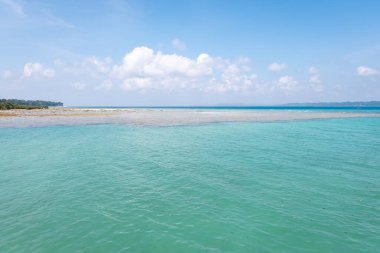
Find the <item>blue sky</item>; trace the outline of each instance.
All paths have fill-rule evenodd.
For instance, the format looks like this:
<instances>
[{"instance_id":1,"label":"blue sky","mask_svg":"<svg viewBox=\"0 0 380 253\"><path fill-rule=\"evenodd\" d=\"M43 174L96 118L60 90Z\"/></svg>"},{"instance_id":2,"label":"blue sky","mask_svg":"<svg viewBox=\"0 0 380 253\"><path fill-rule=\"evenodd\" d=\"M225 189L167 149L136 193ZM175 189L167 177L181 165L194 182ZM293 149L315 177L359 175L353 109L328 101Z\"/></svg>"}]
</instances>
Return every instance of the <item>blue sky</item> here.
<instances>
[{"instance_id":1,"label":"blue sky","mask_svg":"<svg viewBox=\"0 0 380 253\"><path fill-rule=\"evenodd\" d=\"M203 105L226 104L277 104L289 102L367 100L380 100L380 1L371 0L319 1L308 0L214 1L209 0L189 1L123 1L119 0L69 1L44 1L0 0L0 97L12 98L58 100L68 105Z\"/></svg>"}]
</instances>

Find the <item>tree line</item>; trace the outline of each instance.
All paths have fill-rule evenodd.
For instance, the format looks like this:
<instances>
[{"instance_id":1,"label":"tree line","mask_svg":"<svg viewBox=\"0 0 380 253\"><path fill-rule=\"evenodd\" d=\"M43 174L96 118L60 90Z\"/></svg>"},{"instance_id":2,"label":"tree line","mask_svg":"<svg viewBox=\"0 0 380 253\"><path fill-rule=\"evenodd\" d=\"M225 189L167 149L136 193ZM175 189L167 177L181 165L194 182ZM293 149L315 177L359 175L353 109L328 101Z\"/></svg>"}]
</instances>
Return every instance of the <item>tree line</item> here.
<instances>
[{"instance_id":1,"label":"tree line","mask_svg":"<svg viewBox=\"0 0 380 253\"><path fill-rule=\"evenodd\" d=\"M50 106L63 106L63 103L61 102L44 101L40 100L29 100L9 99L0 99L0 110L21 109L42 109L47 108Z\"/></svg>"}]
</instances>

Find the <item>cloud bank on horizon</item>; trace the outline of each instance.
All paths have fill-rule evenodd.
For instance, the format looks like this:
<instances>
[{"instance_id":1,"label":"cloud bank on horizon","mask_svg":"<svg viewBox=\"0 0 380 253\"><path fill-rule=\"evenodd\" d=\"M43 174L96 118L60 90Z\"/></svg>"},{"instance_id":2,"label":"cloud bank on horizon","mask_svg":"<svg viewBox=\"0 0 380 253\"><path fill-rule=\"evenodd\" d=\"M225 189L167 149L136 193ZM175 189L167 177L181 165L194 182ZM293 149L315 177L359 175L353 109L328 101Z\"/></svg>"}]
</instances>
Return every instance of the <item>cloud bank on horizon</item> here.
<instances>
[{"instance_id":1,"label":"cloud bank on horizon","mask_svg":"<svg viewBox=\"0 0 380 253\"><path fill-rule=\"evenodd\" d=\"M117 50L111 50L114 45L111 40L107 44L95 45L92 51L100 54L87 54L85 48L82 53L65 48L65 44L57 46L56 37L46 37L48 31L62 31L75 37L78 32L91 31L86 38L78 36L91 44L95 41L88 39L94 32L92 27L81 28L84 24L78 25L67 16L53 15L60 6L50 5L43 1L45 7L39 11L34 5L14 0L0 0L0 13L7 14L1 18L4 28L8 32L16 34L22 30L43 31L43 39L33 35L29 47L39 49L38 43L43 44L41 53L28 51L26 57L16 51L10 43L17 40L10 38L3 41L11 50L3 51L5 56L0 65L0 94L9 98L53 99L60 100L73 105L88 104L117 105L178 105L228 103L240 104L262 104L311 101L380 100L380 62L376 55L380 55L380 47L372 47L368 50L336 56L336 63L325 57L311 61L302 56L295 54L290 57L279 57L272 53L252 52L248 50L241 51L237 48L221 47L219 56L206 42L200 44L193 40L189 42L179 36L171 36L166 44L159 43L154 47L142 45L128 46L117 44ZM111 6L112 14L119 15L114 8L123 9L119 6ZM76 41L68 40L66 46L72 48ZM17 56L14 62L9 56L13 54ZM110 4L106 0L95 4ZM110 24L114 24L115 20L106 20ZM122 0L119 4L129 7ZM225 51L230 56L222 56ZM79 24L84 20L76 20ZM124 12L131 12L130 8ZM229 39L227 34L224 39Z\"/></svg>"}]
</instances>

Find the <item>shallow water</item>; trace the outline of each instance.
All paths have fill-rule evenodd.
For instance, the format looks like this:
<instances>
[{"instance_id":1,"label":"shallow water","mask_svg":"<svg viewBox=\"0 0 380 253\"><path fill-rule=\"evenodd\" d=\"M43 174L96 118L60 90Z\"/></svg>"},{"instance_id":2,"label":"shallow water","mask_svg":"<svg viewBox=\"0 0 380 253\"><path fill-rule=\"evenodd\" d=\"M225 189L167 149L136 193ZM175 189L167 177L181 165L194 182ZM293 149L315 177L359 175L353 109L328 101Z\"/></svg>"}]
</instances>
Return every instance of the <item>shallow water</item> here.
<instances>
[{"instance_id":1,"label":"shallow water","mask_svg":"<svg viewBox=\"0 0 380 253\"><path fill-rule=\"evenodd\" d=\"M148 127L120 125L65 126L31 128L0 128L0 142L2 147L0 163L0 252L297 252L380 252L380 236L380 118L340 119L274 123L221 123L196 126Z\"/></svg>"},{"instance_id":2,"label":"shallow water","mask_svg":"<svg viewBox=\"0 0 380 253\"><path fill-rule=\"evenodd\" d=\"M16 110L10 111L16 116L0 117L0 128L5 127L30 127L53 126L84 125L107 124L135 125L144 126L170 126L193 125L221 122L270 122L319 119L358 118L369 118L380 117L380 111L375 108L372 110L340 109L310 109L304 110L299 108L290 110L286 109L224 109L166 108L91 108L85 109L75 108L55 108L44 110Z\"/></svg>"}]
</instances>

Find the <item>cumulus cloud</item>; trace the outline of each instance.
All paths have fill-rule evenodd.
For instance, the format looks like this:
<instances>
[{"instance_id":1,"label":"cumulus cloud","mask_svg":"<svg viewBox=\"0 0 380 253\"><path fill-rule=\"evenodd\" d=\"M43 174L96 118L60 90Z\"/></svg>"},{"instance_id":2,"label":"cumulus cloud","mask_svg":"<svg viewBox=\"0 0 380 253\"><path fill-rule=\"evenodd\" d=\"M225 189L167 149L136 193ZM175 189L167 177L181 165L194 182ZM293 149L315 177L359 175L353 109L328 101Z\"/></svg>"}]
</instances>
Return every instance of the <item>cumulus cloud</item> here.
<instances>
[{"instance_id":1,"label":"cumulus cloud","mask_svg":"<svg viewBox=\"0 0 380 253\"><path fill-rule=\"evenodd\" d=\"M285 90L294 90L298 88L298 82L290 76L286 75L287 76L283 76L278 79L277 84L278 88Z\"/></svg>"},{"instance_id":2,"label":"cumulus cloud","mask_svg":"<svg viewBox=\"0 0 380 253\"><path fill-rule=\"evenodd\" d=\"M46 67L40 63L36 62L32 63L32 62L25 64L23 71L24 77L32 77L34 76L51 78L55 76L55 70L51 68Z\"/></svg>"},{"instance_id":3,"label":"cumulus cloud","mask_svg":"<svg viewBox=\"0 0 380 253\"><path fill-rule=\"evenodd\" d=\"M214 58L204 53L200 54L197 58L193 59L175 54L165 54L159 51L158 52L146 47L137 47L125 55L122 64L113 66L112 75L116 78L121 79L122 83L121 87L126 90L151 89L155 89L196 88L202 90L223 92L228 91L242 91L249 90L253 85L256 80L256 75L251 72L249 65L249 59L245 58L241 58L235 61L218 57Z\"/></svg>"},{"instance_id":4,"label":"cumulus cloud","mask_svg":"<svg viewBox=\"0 0 380 253\"><path fill-rule=\"evenodd\" d=\"M197 57L193 58L186 57L178 54L166 54L160 51L156 51L147 47L136 47L125 55L120 63L114 63L112 59L108 57L104 58L93 56L71 63L66 63L59 59L54 61L54 66L62 75L66 76L72 80L81 80L76 82L70 82L73 89L82 90L87 88L95 90L104 91L110 90L116 85L127 91L155 89L159 90L190 89L208 92L243 92L252 91L259 88L257 81L257 76L251 69L251 63L249 58L243 57L235 59L230 59L219 57L213 57L205 53L201 53ZM42 64L37 62L31 62L24 65L23 77L53 77L56 73L54 69L46 67Z\"/></svg>"},{"instance_id":5,"label":"cumulus cloud","mask_svg":"<svg viewBox=\"0 0 380 253\"><path fill-rule=\"evenodd\" d=\"M137 47L129 53L125 55L122 65L116 66L114 68L115 75L119 77L135 76L152 77L160 77L170 75L178 76L195 77L210 74L212 70L207 66L208 56L205 54L200 55L197 60L193 60L186 57L173 54L164 54L159 51L155 53L152 49L145 47Z\"/></svg>"},{"instance_id":6,"label":"cumulus cloud","mask_svg":"<svg viewBox=\"0 0 380 253\"><path fill-rule=\"evenodd\" d=\"M176 38L172 40L172 47L175 49L182 50L186 49L186 44L184 42L177 38Z\"/></svg>"},{"instance_id":7,"label":"cumulus cloud","mask_svg":"<svg viewBox=\"0 0 380 253\"><path fill-rule=\"evenodd\" d=\"M268 65L268 70L272 72L279 72L287 68L287 65L286 64L276 63L276 62Z\"/></svg>"},{"instance_id":8,"label":"cumulus cloud","mask_svg":"<svg viewBox=\"0 0 380 253\"><path fill-rule=\"evenodd\" d=\"M378 75L379 73L379 71L375 69L373 69L369 67L364 66L360 66L358 67L357 67L356 71L358 75L363 76L371 76Z\"/></svg>"},{"instance_id":9,"label":"cumulus cloud","mask_svg":"<svg viewBox=\"0 0 380 253\"><path fill-rule=\"evenodd\" d=\"M221 78L219 80L215 78L211 80L210 80L209 84L211 84L205 89L220 92L234 91L235 92L247 91L253 88L257 80L257 76L254 74L249 75L247 74L240 75L232 74L222 74Z\"/></svg>"},{"instance_id":10,"label":"cumulus cloud","mask_svg":"<svg viewBox=\"0 0 380 253\"><path fill-rule=\"evenodd\" d=\"M291 91L301 89L299 82L289 75L283 75L273 82L259 81L258 76L252 71L250 58L244 57L232 59L220 57L215 57L202 53L193 58L174 53L168 54L142 46L127 52L120 62L114 62L110 57L102 58L94 56L88 57L72 63L65 63L61 60L54 61L54 66L61 74L70 78L71 87L77 90L85 90L108 91L116 87L126 91L147 90L162 90L171 91L177 89L183 89L222 93L231 92L262 92L278 90L284 90ZM24 67L24 77L55 77L55 70L37 62L29 62ZM308 70L308 85L301 88L308 88L317 91L323 90L319 68L312 66ZM267 67L272 71L280 71L286 68L286 64L274 63Z\"/></svg>"},{"instance_id":11,"label":"cumulus cloud","mask_svg":"<svg viewBox=\"0 0 380 253\"><path fill-rule=\"evenodd\" d=\"M257 81L257 75L252 72L249 66L250 62L248 58L240 58L235 62L230 60L221 58L213 58L212 66L213 68L213 75L205 89L210 91L225 92L231 91L236 92L247 91L253 89Z\"/></svg>"}]
</instances>

